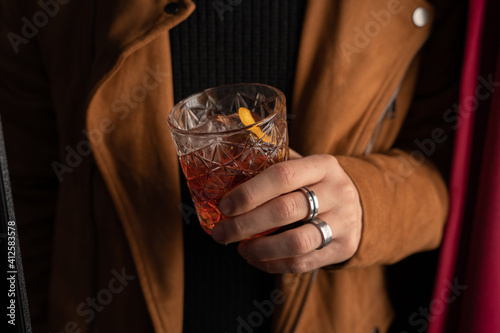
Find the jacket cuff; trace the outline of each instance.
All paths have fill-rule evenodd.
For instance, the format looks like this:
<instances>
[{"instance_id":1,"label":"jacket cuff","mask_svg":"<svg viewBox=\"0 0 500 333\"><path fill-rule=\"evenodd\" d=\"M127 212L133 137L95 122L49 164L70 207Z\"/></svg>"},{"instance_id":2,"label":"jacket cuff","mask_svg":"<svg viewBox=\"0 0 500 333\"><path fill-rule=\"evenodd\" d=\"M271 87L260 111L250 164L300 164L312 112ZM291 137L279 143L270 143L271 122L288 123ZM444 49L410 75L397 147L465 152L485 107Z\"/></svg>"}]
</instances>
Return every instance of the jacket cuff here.
<instances>
[{"instance_id":1,"label":"jacket cuff","mask_svg":"<svg viewBox=\"0 0 500 333\"><path fill-rule=\"evenodd\" d=\"M351 178L358 190L363 211L361 240L357 251L353 257L342 263L326 267L332 269L363 267L378 264L392 264L416 252L434 249L440 244L448 210L448 192L440 174L430 161L423 159L418 161L411 155L398 149L394 149L389 154L373 154L361 157L336 156L340 164Z\"/></svg>"}]
</instances>

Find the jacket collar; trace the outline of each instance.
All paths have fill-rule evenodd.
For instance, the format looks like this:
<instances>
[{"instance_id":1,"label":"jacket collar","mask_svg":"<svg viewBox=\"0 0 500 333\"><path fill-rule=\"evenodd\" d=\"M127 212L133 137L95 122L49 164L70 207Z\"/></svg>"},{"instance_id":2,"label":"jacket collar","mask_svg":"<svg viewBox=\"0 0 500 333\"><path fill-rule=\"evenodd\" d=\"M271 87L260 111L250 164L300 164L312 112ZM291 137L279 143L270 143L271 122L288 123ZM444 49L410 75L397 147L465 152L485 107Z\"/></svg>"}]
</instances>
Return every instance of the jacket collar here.
<instances>
[{"instance_id":1,"label":"jacket collar","mask_svg":"<svg viewBox=\"0 0 500 333\"><path fill-rule=\"evenodd\" d=\"M95 25L94 31L107 32L99 34L93 33L94 37L94 57L91 83L94 85L114 67L119 59L127 56L150 42L163 32L177 25L186 19L195 9L195 4L189 0L171 0L161 1L131 0L125 1L114 0L110 1L95 1L94 16ZM178 8L174 13L169 13L165 10L169 5Z\"/></svg>"}]
</instances>

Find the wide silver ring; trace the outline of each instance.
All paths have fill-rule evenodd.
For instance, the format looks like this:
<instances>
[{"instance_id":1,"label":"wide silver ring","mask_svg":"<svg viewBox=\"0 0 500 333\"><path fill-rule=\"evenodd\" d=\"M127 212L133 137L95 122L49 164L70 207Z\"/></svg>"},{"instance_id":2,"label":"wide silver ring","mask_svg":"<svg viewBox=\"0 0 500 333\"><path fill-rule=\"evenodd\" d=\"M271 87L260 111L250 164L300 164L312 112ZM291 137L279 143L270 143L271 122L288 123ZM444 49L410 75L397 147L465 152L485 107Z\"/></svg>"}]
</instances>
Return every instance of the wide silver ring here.
<instances>
[{"instance_id":1,"label":"wide silver ring","mask_svg":"<svg viewBox=\"0 0 500 333\"><path fill-rule=\"evenodd\" d=\"M318 213L319 209L318 199L317 198L314 192L306 187L303 187L299 189L305 194L309 204L309 209L308 216L302 221L310 221L316 217Z\"/></svg>"},{"instance_id":2,"label":"wide silver ring","mask_svg":"<svg viewBox=\"0 0 500 333\"><path fill-rule=\"evenodd\" d=\"M332 242L333 234L332 236L332 231L329 225L324 221L318 218L316 218L312 220L307 222L312 224L317 227L317 228L320 232L322 237L322 244L315 250L319 250L328 245Z\"/></svg>"}]
</instances>

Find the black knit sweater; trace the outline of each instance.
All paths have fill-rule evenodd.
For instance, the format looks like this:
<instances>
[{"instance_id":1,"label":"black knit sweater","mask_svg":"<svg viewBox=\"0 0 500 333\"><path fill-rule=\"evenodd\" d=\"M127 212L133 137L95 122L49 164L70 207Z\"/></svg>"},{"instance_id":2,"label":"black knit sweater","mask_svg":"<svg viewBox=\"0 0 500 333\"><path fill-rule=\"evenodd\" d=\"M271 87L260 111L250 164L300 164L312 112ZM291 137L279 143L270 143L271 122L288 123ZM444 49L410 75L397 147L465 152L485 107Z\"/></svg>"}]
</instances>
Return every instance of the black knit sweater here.
<instances>
[{"instance_id":1,"label":"black knit sweater","mask_svg":"<svg viewBox=\"0 0 500 333\"><path fill-rule=\"evenodd\" d=\"M249 82L268 84L282 90L286 97L289 111L305 1L273 0L251 0L229 1L196 1L197 8L191 16L170 32L173 65L174 97L176 102L192 94L211 87L223 84ZM227 332L269 332L271 314L259 309L256 304L269 299L274 286L274 276L255 269L239 256L236 250L237 244L225 246L217 244L201 229L197 216L192 214L194 207L184 178L181 174L182 206L185 218L184 231L185 275L184 333Z\"/></svg>"}]
</instances>

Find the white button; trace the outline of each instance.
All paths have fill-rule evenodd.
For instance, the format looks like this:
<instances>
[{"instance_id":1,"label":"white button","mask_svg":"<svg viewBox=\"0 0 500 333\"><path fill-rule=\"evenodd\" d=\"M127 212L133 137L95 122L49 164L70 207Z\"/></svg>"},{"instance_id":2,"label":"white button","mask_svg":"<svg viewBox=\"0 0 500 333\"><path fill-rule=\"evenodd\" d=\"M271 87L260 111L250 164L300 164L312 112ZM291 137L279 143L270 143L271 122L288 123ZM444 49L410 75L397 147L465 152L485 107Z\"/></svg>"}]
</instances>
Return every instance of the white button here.
<instances>
[{"instance_id":1,"label":"white button","mask_svg":"<svg viewBox=\"0 0 500 333\"><path fill-rule=\"evenodd\" d=\"M414 23L417 27L422 27L426 25L428 21L429 17L428 11L424 8L422 7L420 7L414 10L412 18Z\"/></svg>"}]
</instances>

